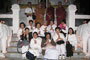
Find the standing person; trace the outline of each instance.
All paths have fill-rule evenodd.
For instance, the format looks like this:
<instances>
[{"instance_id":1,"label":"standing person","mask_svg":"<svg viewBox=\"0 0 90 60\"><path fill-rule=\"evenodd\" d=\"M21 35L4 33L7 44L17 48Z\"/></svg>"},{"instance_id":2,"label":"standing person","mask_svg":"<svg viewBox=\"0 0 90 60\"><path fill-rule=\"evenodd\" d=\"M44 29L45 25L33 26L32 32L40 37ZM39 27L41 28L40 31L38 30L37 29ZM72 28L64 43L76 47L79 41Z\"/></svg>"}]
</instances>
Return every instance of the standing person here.
<instances>
[{"instance_id":1,"label":"standing person","mask_svg":"<svg viewBox=\"0 0 90 60\"><path fill-rule=\"evenodd\" d=\"M59 25L61 20L65 20L66 18L66 12L63 6L62 7L62 2L58 2L58 8L56 8L56 15L57 23L57 27Z\"/></svg>"},{"instance_id":2,"label":"standing person","mask_svg":"<svg viewBox=\"0 0 90 60\"><path fill-rule=\"evenodd\" d=\"M50 5L52 4L48 3L48 7L46 9L46 17L47 25L51 24L50 23L50 20L54 20L54 8Z\"/></svg>"},{"instance_id":3,"label":"standing person","mask_svg":"<svg viewBox=\"0 0 90 60\"><path fill-rule=\"evenodd\" d=\"M42 26L42 24L44 21L44 17L45 11L44 6L43 8L41 3L38 3L40 4L36 7L35 12L36 17L35 22L35 23L39 22Z\"/></svg>"},{"instance_id":4,"label":"standing person","mask_svg":"<svg viewBox=\"0 0 90 60\"><path fill-rule=\"evenodd\" d=\"M27 18L27 25L29 21L29 20L33 20L32 15L34 13L34 9L32 7L32 3L30 2L29 1L27 5L29 6L25 9L25 14Z\"/></svg>"},{"instance_id":5,"label":"standing person","mask_svg":"<svg viewBox=\"0 0 90 60\"><path fill-rule=\"evenodd\" d=\"M24 22L21 22L20 25L20 27L17 32L18 39L20 39L22 34L24 33L25 26L26 26Z\"/></svg>"},{"instance_id":6,"label":"standing person","mask_svg":"<svg viewBox=\"0 0 90 60\"><path fill-rule=\"evenodd\" d=\"M58 27L55 28L55 33L53 37L53 39L56 43L56 49L58 50L59 54L59 59L65 59L66 51L65 47L65 43L63 42L65 42L65 38L63 34L61 33L60 32L60 28Z\"/></svg>"},{"instance_id":7,"label":"standing person","mask_svg":"<svg viewBox=\"0 0 90 60\"><path fill-rule=\"evenodd\" d=\"M2 52L2 43L3 35L3 31L1 21L0 23L0 45L1 43L0 48L0 57L5 58L4 54Z\"/></svg>"},{"instance_id":8,"label":"standing person","mask_svg":"<svg viewBox=\"0 0 90 60\"><path fill-rule=\"evenodd\" d=\"M47 42L44 43L45 47L44 46L45 52L44 59L47 59L45 60L50 59L56 59L54 60L58 59L59 54L58 53L58 52L55 47L52 43L51 34L49 33L48 32L45 36L45 41ZM52 53L53 51L53 55Z\"/></svg>"},{"instance_id":9,"label":"standing person","mask_svg":"<svg viewBox=\"0 0 90 60\"><path fill-rule=\"evenodd\" d=\"M51 33L51 36L52 38L55 32L56 25L55 25L53 20L50 20L50 23L47 28L47 31Z\"/></svg>"},{"instance_id":10,"label":"standing person","mask_svg":"<svg viewBox=\"0 0 90 60\"><path fill-rule=\"evenodd\" d=\"M38 33L36 32L33 33L33 38L31 40L30 45L31 49L29 51L33 54L35 55L33 56L39 57L39 56L42 51L41 46L42 40L39 36L38 38Z\"/></svg>"},{"instance_id":11,"label":"standing person","mask_svg":"<svg viewBox=\"0 0 90 60\"><path fill-rule=\"evenodd\" d=\"M26 27L28 27L30 31L28 32L33 32L33 31L35 28L33 24L33 21L31 20L29 20L29 26Z\"/></svg>"}]
</instances>

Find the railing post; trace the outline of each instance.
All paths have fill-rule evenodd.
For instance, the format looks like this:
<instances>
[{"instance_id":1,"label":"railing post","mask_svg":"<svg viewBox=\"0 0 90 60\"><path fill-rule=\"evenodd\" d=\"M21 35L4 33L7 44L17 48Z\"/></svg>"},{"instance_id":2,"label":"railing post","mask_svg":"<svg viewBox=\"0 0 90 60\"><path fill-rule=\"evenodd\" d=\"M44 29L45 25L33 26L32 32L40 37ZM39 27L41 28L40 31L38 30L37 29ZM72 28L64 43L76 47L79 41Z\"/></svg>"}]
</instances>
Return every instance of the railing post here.
<instances>
[{"instance_id":1,"label":"railing post","mask_svg":"<svg viewBox=\"0 0 90 60\"><path fill-rule=\"evenodd\" d=\"M75 14L76 10L77 10L75 5L69 5L68 9L67 7L67 12L66 23L68 26L69 27L73 27L71 28L75 29Z\"/></svg>"},{"instance_id":2,"label":"railing post","mask_svg":"<svg viewBox=\"0 0 90 60\"><path fill-rule=\"evenodd\" d=\"M13 20L12 24L13 22L13 28L12 26L13 32L13 33L17 33L17 31L19 28L19 21L20 17L19 16L20 8L18 4L16 4L12 5L12 9L11 7L13 13L12 16Z\"/></svg>"}]
</instances>

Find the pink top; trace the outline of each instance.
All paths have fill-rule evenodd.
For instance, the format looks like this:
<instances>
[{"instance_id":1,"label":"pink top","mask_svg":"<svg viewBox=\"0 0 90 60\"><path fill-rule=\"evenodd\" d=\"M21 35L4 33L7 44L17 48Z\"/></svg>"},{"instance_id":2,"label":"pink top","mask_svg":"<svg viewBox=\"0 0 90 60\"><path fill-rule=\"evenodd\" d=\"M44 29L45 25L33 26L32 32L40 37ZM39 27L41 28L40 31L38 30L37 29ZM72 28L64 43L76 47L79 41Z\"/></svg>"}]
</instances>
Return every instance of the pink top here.
<instances>
[{"instance_id":1,"label":"pink top","mask_svg":"<svg viewBox=\"0 0 90 60\"><path fill-rule=\"evenodd\" d=\"M66 24L63 25L61 24L58 26L62 29L66 29Z\"/></svg>"}]
</instances>

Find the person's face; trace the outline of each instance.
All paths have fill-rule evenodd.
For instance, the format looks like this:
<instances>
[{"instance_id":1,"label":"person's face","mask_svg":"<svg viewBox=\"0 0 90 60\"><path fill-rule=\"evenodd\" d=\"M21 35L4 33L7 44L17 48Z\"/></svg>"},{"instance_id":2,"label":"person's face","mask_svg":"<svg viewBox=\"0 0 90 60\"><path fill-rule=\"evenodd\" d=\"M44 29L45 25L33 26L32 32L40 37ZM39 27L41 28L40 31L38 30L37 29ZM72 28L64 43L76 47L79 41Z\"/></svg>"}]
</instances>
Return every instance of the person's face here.
<instances>
[{"instance_id":1,"label":"person's face","mask_svg":"<svg viewBox=\"0 0 90 60\"><path fill-rule=\"evenodd\" d=\"M37 34L35 32L33 35L34 38L37 38Z\"/></svg>"},{"instance_id":2,"label":"person's face","mask_svg":"<svg viewBox=\"0 0 90 60\"><path fill-rule=\"evenodd\" d=\"M53 25L54 24L53 21L50 21L50 25Z\"/></svg>"},{"instance_id":3,"label":"person's face","mask_svg":"<svg viewBox=\"0 0 90 60\"><path fill-rule=\"evenodd\" d=\"M24 28L24 24L21 24L21 28Z\"/></svg>"},{"instance_id":4,"label":"person's face","mask_svg":"<svg viewBox=\"0 0 90 60\"><path fill-rule=\"evenodd\" d=\"M56 29L56 32L57 34L61 32L60 31L59 29Z\"/></svg>"},{"instance_id":5,"label":"person's face","mask_svg":"<svg viewBox=\"0 0 90 60\"><path fill-rule=\"evenodd\" d=\"M37 28L40 28L40 24L37 24Z\"/></svg>"},{"instance_id":6,"label":"person's face","mask_svg":"<svg viewBox=\"0 0 90 60\"><path fill-rule=\"evenodd\" d=\"M72 29L69 29L69 34L72 34Z\"/></svg>"},{"instance_id":7,"label":"person's face","mask_svg":"<svg viewBox=\"0 0 90 60\"><path fill-rule=\"evenodd\" d=\"M59 1L58 6L61 7L62 5L61 1L60 3Z\"/></svg>"},{"instance_id":8,"label":"person's face","mask_svg":"<svg viewBox=\"0 0 90 60\"><path fill-rule=\"evenodd\" d=\"M43 26L47 26L47 22L43 23L45 25Z\"/></svg>"},{"instance_id":9,"label":"person's face","mask_svg":"<svg viewBox=\"0 0 90 60\"><path fill-rule=\"evenodd\" d=\"M28 7L31 7L33 5L30 3L28 3Z\"/></svg>"},{"instance_id":10,"label":"person's face","mask_svg":"<svg viewBox=\"0 0 90 60\"><path fill-rule=\"evenodd\" d=\"M63 25L66 23L62 22L60 23Z\"/></svg>"},{"instance_id":11,"label":"person's face","mask_svg":"<svg viewBox=\"0 0 90 60\"><path fill-rule=\"evenodd\" d=\"M25 33L28 34L29 32L28 28L27 30L26 28Z\"/></svg>"},{"instance_id":12,"label":"person's face","mask_svg":"<svg viewBox=\"0 0 90 60\"><path fill-rule=\"evenodd\" d=\"M48 34L47 33L46 39L50 39L50 35Z\"/></svg>"},{"instance_id":13,"label":"person's face","mask_svg":"<svg viewBox=\"0 0 90 60\"><path fill-rule=\"evenodd\" d=\"M30 26L32 26L34 24L31 22L29 22Z\"/></svg>"}]
</instances>

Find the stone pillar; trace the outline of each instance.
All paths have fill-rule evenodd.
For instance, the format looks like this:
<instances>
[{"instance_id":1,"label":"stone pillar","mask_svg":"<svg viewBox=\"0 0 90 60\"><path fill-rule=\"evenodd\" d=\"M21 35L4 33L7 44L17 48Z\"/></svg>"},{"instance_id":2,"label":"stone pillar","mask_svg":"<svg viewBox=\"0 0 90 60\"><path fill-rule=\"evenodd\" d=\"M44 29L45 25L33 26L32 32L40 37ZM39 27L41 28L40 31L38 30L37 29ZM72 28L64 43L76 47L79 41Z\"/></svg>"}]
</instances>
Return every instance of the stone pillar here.
<instances>
[{"instance_id":1,"label":"stone pillar","mask_svg":"<svg viewBox=\"0 0 90 60\"><path fill-rule=\"evenodd\" d=\"M77 10L75 5L69 5L68 9L67 7L67 12L66 23L68 26L69 27L73 27L71 28L75 29L75 14L76 10Z\"/></svg>"},{"instance_id":2,"label":"stone pillar","mask_svg":"<svg viewBox=\"0 0 90 60\"><path fill-rule=\"evenodd\" d=\"M13 23L12 21L13 25L13 28L12 26L13 32L13 33L17 33L17 31L19 28L19 23L20 15L19 17L20 9L20 8L18 4L13 4L11 10L12 8L13 15L12 13Z\"/></svg>"}]
</instances>

